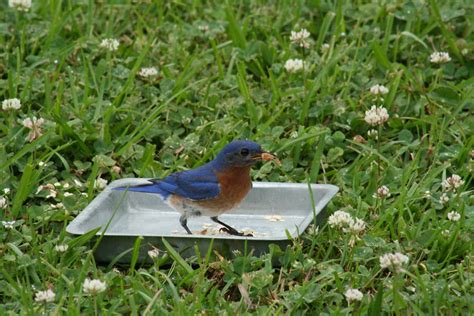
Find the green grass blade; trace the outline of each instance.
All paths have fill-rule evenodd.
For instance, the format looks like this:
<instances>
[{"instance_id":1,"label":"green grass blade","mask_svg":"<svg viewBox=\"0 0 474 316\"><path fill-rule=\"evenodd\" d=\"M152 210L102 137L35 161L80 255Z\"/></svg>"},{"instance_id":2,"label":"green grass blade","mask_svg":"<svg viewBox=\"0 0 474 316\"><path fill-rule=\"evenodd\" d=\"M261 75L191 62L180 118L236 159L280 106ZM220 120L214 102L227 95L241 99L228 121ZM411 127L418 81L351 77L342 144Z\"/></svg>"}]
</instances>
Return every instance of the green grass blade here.
<instances>
[{"instance_id":1,"label":"green grass blade","mask_svg":"<svg viewBox=\"0 0 474 316\"><path fill-rule=\"evenodd\" d=\"M247 46L247 42L245 36L245 35L242 30L238 24L233 12L232 7L233 6L228 5L225 10L226 20L227 18L228 26L227 33L230 39L233 41L234 45L242 49L243 49Z\"/></svg>"},{"instance_id":2,"label":"green grass blade","mask_svg":"<svg viewBox=\"0 0 474 316\"><path fill-rule=\"evenodd\" d=\"M316 151L311 164L310 175L309 179L310 183L316 183L319 172L321 162L321 158L324 150L326 134L325 131L323 133L319 135L319 140L317 146Z\"/></svg>"},{"instance_id":3,"label":"green grass blade","mask_svg":"<svg viewBox=\"0 0 474 316\"><path fill-rule=\"evenodd\" d=\"M39 175L39 171L35 171L35 167L33 164L33 160L31 156L29 161L26 165L23 171L20 181L19 185L18 190L13 201L12 212L14 217L17 217L19 215L21 207L28 196L31 193L35 187L36 181Z\"/></svg>"},{"instance_id":4,"label":"green grass blade","mask_svg":"<svg viewBox=\"0 0 474 316\"><path fill-rule=\"evenodd\" d=\"M374 56L379 66L380 66L385 70L390 70L391 68L391 64L386 54L383 50L381 46L375 41L371 45Z\"/></svg>"},{"instance_id":5,"label":"green grass blade","mask_svg":"<svg viewBox=\"0 0 474 316\"><path fill-rule=\"evenodd\" d=\"M144 238L142 236L138 236L135 240L134 244L130 266L130 271L134 271L135 270L135 266L138 260L140 251L141 243L142 242Z\"/></svg>"},{"instance_id":6,"label":"green grass blade","mask_svg":"<svg viewBox=\"0 0 474 316\"><path fill-rule=\"evenodd\" d=\"M327 12L325 16L318 32L318 35L315 46L317 50L321 47L324 42L332 22L333 21L335 16L334 12Z\"/></svg>"},{"instance_id":7,"label":"green grass blade","mask_svg":"<svg viewBox=\"0 0 474 316\"><path fill-rule=\"evenodd\" d=\"M188 274L192 274L194 271L190 265L186 262L166 240L165 238L162 238L162 241L167 251L171 258L185 270Z\"/></svg>"}]
</instances>

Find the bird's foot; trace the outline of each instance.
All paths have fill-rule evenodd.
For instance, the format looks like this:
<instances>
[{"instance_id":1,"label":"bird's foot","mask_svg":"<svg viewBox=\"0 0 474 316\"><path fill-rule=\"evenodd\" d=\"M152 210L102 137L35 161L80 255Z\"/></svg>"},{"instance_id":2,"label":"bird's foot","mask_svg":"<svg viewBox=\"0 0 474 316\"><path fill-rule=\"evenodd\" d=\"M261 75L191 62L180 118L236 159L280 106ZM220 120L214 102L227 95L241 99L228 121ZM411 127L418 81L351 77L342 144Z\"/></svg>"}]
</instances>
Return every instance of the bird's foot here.
<instances>
[{"instance_id":1,"label":"bird's foot","mask_svg":"<svg viewBox=\"0 0 474 316\"><path fill-rule=\"evenodd\" d=\"M222 232L228 233L228 234L237 236L252 237L254 236L251 234L245 234L234 229L230 229L226 227L221 227L219 231Z\"/></svg>"}]
</instances>

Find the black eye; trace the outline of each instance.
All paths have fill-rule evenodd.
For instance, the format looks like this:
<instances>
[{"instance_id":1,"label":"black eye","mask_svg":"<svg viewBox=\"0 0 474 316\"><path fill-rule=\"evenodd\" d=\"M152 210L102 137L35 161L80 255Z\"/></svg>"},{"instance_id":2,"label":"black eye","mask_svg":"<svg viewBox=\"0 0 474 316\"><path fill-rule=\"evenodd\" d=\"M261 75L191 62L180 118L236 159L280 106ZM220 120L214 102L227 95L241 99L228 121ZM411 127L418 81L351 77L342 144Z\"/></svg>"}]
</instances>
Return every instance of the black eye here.
<instances>
[{"instance_id":1,"label":"black eye","mask_svg":"<svg viewBox=\"0 0 474 316\"><path fill-rule=\"evenodd\" d=\"M249 154L249 149L246 148L242 148L240 152L241 156L248 156Z\"/></svg>"}]
</instances>

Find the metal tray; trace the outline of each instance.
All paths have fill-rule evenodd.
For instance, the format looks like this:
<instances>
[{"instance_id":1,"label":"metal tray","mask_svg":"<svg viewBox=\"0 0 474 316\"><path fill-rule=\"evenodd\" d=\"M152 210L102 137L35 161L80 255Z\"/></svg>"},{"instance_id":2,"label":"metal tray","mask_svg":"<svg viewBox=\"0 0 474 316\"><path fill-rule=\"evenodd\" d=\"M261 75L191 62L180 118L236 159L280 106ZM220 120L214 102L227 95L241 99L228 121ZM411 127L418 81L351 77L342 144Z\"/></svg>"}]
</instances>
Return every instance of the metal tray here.
<instances>
[{"instance_id":1,"label":"metal tray","mask_svg":"<svg viewBox=\"0 0 474 316\"><path fill-rule=\"evenodd\" d=\"M239 207L218 217L224 222L234 227L238 230L252 232L254 237L233 236L219 232L220 226L206 217L190 218L187 223L194 235L187 235L179 222L179 214L164 203L158 195L153 194L112 190L113 187L139 184L144 183L146 179L131 178L114 181L89 204L67 227L67 232L76 235L81 235L99 227L107 229L95 253L96 261L107 262L115 260L123 263L130 262L132 249L137 236L144 237L138 260L147 260L147 251L155 247L161 250L165 249L162 242L163 237L184 257L196 256L195 245L203 255L207 252L212 238L214 249L221 253L236 250L251 250L257 255L267 252L269 244L276 244L284 248L289 242L287 232L293 239L302 233L314 219L314 214L318 215L338 190L337 186L325 184L312 184L311 187L315 208L314 212L308 184L265 182L253 182L253 188ZM119 254L123 255L117 260Z\"/></svg>"}]
</instances>

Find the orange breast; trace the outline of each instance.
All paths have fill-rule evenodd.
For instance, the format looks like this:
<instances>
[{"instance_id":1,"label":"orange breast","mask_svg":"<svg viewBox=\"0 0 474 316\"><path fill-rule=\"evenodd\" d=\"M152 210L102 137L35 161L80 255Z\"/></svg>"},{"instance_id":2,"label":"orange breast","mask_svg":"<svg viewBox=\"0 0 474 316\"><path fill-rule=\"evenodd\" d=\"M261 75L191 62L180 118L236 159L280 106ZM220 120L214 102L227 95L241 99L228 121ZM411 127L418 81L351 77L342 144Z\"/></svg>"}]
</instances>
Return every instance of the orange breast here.
<instances>
[{"instance_id":1,"label":"orange breast","mask_svg":"<svg viewBox=\"0 0 474 316\"><path fill-rule=\"evenodd\" d=\"M217 198L196 202L199 206L214 210L219 213L227 211L239 205L242 200L243 200L250 190L252 186L250 175L250 167L233 167L235 168L228 169L224 172L217 173L217 177L220 185L221 192Z\"/></svg>"}]
</instances>

